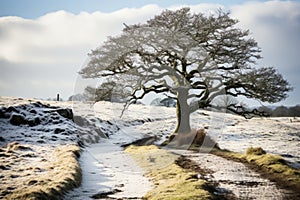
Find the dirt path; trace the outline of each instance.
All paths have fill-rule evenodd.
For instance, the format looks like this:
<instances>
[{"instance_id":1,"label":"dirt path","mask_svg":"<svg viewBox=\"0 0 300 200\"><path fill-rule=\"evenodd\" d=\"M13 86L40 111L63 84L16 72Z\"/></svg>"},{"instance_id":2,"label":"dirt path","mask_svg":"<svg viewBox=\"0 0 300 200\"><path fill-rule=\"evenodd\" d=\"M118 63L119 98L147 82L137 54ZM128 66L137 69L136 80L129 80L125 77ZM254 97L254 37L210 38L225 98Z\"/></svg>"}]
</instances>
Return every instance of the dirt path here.
<instances>
[{"instance_id":1,"label":"dirt path","mask_svg":"<svg viewBox=\"0 0 300 200\"><path fill-rule=\"evenodd\" d=\"M174 153L185 156L187 158L197 163L201 168L205 168L209 173L203 178L209 181L213 181L219 183L218 191L221 193L226 193L226 191L230 191L239 199L249 199L280 200L286 199L289 194L288 191L277 188L274 183L266 179L261 178L259 174L249 169L243 164L238 162L230 161L220 157L211 154L203 153L197 153L189 151L183 150L172 150Z\"/></svg>"}]
</instances>

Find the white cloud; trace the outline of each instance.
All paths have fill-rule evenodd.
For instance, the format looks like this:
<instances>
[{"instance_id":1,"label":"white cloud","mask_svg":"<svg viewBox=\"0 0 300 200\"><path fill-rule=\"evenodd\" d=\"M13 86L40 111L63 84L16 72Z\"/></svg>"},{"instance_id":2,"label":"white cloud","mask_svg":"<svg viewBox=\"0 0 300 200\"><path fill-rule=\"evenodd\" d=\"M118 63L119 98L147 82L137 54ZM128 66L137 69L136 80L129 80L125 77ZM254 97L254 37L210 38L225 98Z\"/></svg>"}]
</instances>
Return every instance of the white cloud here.
<instances>
[{"instance_id":1,"label":"white cloud","mask_svg":"<svg viewBox=\"0 0 300 200\"><path fill-rule=\"evenodd\" d=\"M110 13L103 13L99 12L89 13L83 12L77 15L63 11L59 11L47 14L36 19L26 19L12 16L0 18L0 84L0 95L30 97L52 97L57 93L61 93L62 98L68 98L74 91L78 71L87 58L87 53L98 46L109 36L119 34L123 27L123 23L130 24L144 22L152 16L160 13L162 9L155 5L148 5L138 9L130 9L126 8Z\"/></svg>"},{"instance_id":2,"label":"white cloud","mask_svg":"<svg viewBox=\"0 0 300 200\"><path fill-rule=\"evenodd\" d=\"M111 13L103 13L99 12L89 13L83 12L77 15L63 11L59 11L47 14L37 19L31 20L25 19L18 17L4 17L0 18L0 59L6 60L12 62L46 63L59 61L66 62L70 62L74 59L78 61L78 56L83 56L82 54L95 47L105 40L107 36L119 33L123 27L122 23L128 23L128 24L140 22L145 20L162 10L157 6L153 5L149 5L139 9L124 9Z\"/></svg>"},{"instance_id":3,"label":"white cloud","mask_svg":"<svg viewBox=\"0 0 300 200\"><path fill-rule=\"evenodd\" d=\"M300 41L299 37L300 31L300 3L287 1L270 1L268 2L261 2L249 3L232 7L232 16L240 20L240 25L244 28L248 29L252 32L254 37L262 48L262 55L266 58L263 60L277 65L286 64L286 60L295 61L299 61L299 51L297 50L300 45Z\"/></svg>"},{"instance_id":4,"label":"white cloud","mask_svg":"<svg viewBox=\"0 0 300 200\"><path fill-rule=\"evenodd\" d=\"M170 7L169 9L174 10L179 9L185 7L190 7L192 12L199 13L199 12L206 13L214 13L216 10L221 9L225 9L226 11L226 7L224 5L218 4L202 3L203 4L195 5L184 5L186 4L179 5L175 5Z\"/></svg>"},{"instance_id":5,"label":"white cloud","mask_svg":"<svg viewBox=\"0 0 300 200\"><path fill-rule=\"evenodd\" d=\"M287 104L295 104L299 103L300 95L300 81L299 77L300 73L300 69L299 65L300 61L300 55L299 51L300 43L300 3L293 1L270 1L266 2L253 2L231 7L232 17L239 19L240 23L238 25L245 29L249 29L252 34L251 36L257 41L262 50L263 59L258 63L264 66L275 66L292 85L294 87L294 91L290 93L290 97L284 102Z\"/></svg>"},{"instance_id":6,"label":"white cloud","mask_svg":"<svg viewBox=\"0 0 300 200\"><path fill-rule=\"evenodd\" d=\"M26 19L18 17L0 17L0 68L1 70L0 95L19 95L21 91L28 90L28 96L36 96L56 93L57 88L49 83L54 79L56 83L62 85L63 93L72 94L73 90L71 86L76 78L80 66L87 57L87 53L101 44L108 36L112 35L119 34L123 27L123 23L130 24L143 22L159 13L166 8L161 8L156 5L148 5L141 8L126 8L110 13L105 13L97 12L91 13L83 12L76 15L65 11L60 11L49 13L36 19ZM250 30L262 49L264 58L260 63L265 65L278 66L279 71L283 73L287 79L291 80L292 84L296 87L300 84L298 77L300 70L298 66L300 56L298 48L300 45L300 3L289 1L270 1L268 2L252 2L229 7L230 8L217 4L202 4L190 6L193 12L208 12L221 8L232 11L232 17L239 19L239 26ZM296 89L292 96L294 104L299 98L300 90ZM169 9L177 9L185 5L174 5ZM32 92L27 88L35 88ZM24 84L20 84L23 80Z\"/></svg>"}]
</instances>

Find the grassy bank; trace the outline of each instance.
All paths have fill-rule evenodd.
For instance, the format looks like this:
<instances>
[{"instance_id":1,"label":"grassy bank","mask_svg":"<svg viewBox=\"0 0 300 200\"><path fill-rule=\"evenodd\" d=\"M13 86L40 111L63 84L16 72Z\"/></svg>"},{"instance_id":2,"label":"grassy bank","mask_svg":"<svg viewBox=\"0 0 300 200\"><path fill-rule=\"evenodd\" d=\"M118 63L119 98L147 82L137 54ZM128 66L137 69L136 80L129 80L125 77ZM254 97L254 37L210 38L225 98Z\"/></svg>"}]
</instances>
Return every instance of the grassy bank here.
<instances>
[{"instance_id":1,"label":"grassy bank","mask_svg":"<svg viewBox=\"0 0 300 200\"><path fill-rule=\"evenodd\" d=\"M204 180L198 178L198 174L189 169L185 169L174 163L179 157L164 150L160 149L153 145L150 146L129 146L126 150L146 172L147 176L151 179L154 184L154 188L146 194L145 198L148 199L159 200L157 199L166 200L170 199L174 200L178 199L182 200L203 199L214 199L213 195L206 188L208 187L208 183Z\"/></svg>"},{"instance_id":2,"label":"grassy bank","mask_svg":"<svg viewBox=\"0 0 300 200\"><path fill-rule=\"evenodd\" d=\"M259 147L255 148L249 148L245 154L238 153L232 152L226 150L214 149L211 153L224 158L241 162L245 163L249 167L260 173L263 177L267 178L272 181L276 182L278 186L282 188L291 190L297 193L300 191L300 170L290 167L282 157L277 155L267 154L262 148Z\"/></svg>"},{"instance_id":3,"label":"grassy bank","mask_svg":"<svg viewBox=\"0 0 300 200\"><path fill-rule=\"evenodd\" d=\"M46 148L40 151L41 147L28 146L27 147L17 144L14 146L10 145L6 152L1 153L8 157L2 156L2 158L10 159L10 164L6 166L5 175L2 180L5 185L2 187L1 195L3 199L27 199L31 200L44 199L49 199L53 200L62 198L63 194L67 191L79 186L81 182L81 172L79 164L77 160L80 154L80 148L76 145L61 145L55 148Z\"/></svg>"}]
</instances>

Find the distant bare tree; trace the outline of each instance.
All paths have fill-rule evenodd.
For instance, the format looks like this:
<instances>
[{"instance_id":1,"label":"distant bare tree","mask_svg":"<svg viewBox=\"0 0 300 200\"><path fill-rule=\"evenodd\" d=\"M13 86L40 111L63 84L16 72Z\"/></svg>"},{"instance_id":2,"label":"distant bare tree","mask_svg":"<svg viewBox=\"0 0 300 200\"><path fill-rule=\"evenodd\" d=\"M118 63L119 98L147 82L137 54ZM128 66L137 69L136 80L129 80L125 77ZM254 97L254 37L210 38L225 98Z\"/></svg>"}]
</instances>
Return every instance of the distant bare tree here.
<instances>
[{"instance_id":1,"label":"distant bare tree","mask_svg":"<svg viewBox=\"0 0 300 200\"><path fill-rule=\"evenodd\" d=\"M85 96L87 100L92 101L96 101L94 102L101 101L105 101L120 102L127 98L130 94L128 89L123 87L124 85L122 86L113 81L106 81L108 82L103 82L100 86L96 87L88 86L84 89L84 96Z\"/></svg>"},{"instance_id":2,"label":"distant bare tree","mask_svg":"<svg viewBox=\"0 0 300 200\"><path fill-rule=\"evenodd\" d=\"M167 10L142 24L126 25L121 35L109 37L105 43L90 53L91 60L79 73L85 78L116 77L129 76L134 77L136 81L132 88L131 97L128 101L128 105L150 93L164 93L177 100L177 122L176 133L185 133L190 132L190 114L200 108L215 107L212 103L214 99L221 95L227 95L233 97L243 96L249 98L257 99L264 102L278 102L287 97L287 92L291 90L288 82L272 67L260 67L256 66L256 60L261 58L260 53L261 51L255 40L249 37L249 31L241 30L235 26L238 21L230 18L228 13L221 11L211 15L200 13L191 13L189 7L173 11ZM232 104L225 108L230 111L248 117L261 114L258 110L248 111L242 104Z\"/></svg>"}]
</instances>

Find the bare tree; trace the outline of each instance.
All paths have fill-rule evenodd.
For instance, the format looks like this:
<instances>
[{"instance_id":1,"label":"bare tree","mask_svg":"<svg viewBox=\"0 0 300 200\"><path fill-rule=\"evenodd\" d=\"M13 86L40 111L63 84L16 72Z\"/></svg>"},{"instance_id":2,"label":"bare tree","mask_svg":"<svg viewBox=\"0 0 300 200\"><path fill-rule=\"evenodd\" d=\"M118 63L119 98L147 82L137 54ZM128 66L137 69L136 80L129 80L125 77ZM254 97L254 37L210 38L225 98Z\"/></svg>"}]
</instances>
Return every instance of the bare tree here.
<instances>
[{"instance_id":1,"label":"bare tree","mask_svg":"<svg viewBox=\"0 0 300 200\"><path fill-rule=\"evenodd\" d=\"M121 34L114 37L109 37L105 43L89 54L91 60L79 73L85 78L94 78L126 75L135 77L136 83L132 91L128 104L139 99L152 92L157 93L163 93L177 100L177 126L175 132L180 133L190 132L190 114L200 108L215 107L212 103L215 98L221 95L228 95L234 97L242 96L272 103L277 102L287 97L287 92L291 90L288 82L272 67L256 67L256 60L261 58L260 53L261 51L255 40L249 37L249 31L241 30L235 26L239 21L230 18L229 14L220 10L216 14L208 15L200 13L191 13L189 8L184 8L174 11L167 10L142 24L126 25ZM257 110L251 111L246 110L242 105L233 104L225 108L232 112L249 117L253 114L261 114Z\"/></svg>"}]
</instances>

